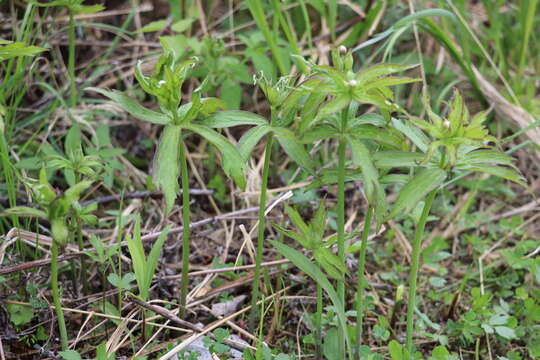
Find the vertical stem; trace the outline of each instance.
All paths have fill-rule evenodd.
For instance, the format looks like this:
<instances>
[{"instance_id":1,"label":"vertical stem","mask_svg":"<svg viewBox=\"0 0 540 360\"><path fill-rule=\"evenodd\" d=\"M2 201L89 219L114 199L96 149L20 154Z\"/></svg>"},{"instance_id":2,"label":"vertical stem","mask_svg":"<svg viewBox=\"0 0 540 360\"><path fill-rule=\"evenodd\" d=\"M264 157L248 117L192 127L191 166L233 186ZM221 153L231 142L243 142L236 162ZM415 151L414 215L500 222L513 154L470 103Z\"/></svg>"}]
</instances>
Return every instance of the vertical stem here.
<instances>
[{"instance_id":1,"label":"vertical stem","mask_svg":"<svg viewBox=\"0 0 540 360\"><path fill-rule=\"evenodd\" d=\"M341 262L345 267L345 185L345 168L346 142L343 136L340 135L338 149L338 180L337 207L337 238L338 256ZM337 287L338 296L344 309L341 310L345 311L345 279L341 280L338 280ZM340 340L339 353L338 358L343 359L345 358L345 337L349 334L342 334L343 336ZM348 109L347 107L342 111L341 128L341 133L343 133L347 127Z\"/></svg>"},{"instance_id":2,"label":"vertical stem","mask_svg":"<svg viewBox=\"0 0 540 360\"><path fill-rule=\"evenodd\" d=\"M255 263L255 270L252 288L251 301L252 307L249 320L249 328L253 330L256 320L258 308L257 303L260 291L259 289L260 265L262 261L262 256L264 243L265 225L265 215L267 196L267 191L269 172L273 142L273 134L269 133L266 138L265 155L263 167L261 190L259 201L258 222L259 220L258 228L257 247Z\"/></svg>"},{"instance_id":3,"label":"vertical stem","mask_svg":"<svg viewBox=\"0 0 540 360\"><path fill-rule=\"evenodd\" d=\"M67 350L68 346L67 330L63 313L61 306L60 296L59 292L58 275L58 252L59 254L58 246L54 238L52 242L51 253L51 286L53 301L57 318L59 329L61 341L62 350Z\"/></svg>"},{"instance_id":4,"label":"vertical stem","mask_svg":"<svg viewBox=\"0 0 540 360\"><path fill-rule=\"evenodd\" d=\"M365 269L367 246L369 232L374 210L372 205L369 205L365 216L362 237L361 241L362 241L359 257L357 291L357 313L356 336L356 358L360 360L360 347L362 340L364 310L364 299L365 279Z\"/></svg>"},{"instance_id":5,"label":"vertical stem","mask_svg":"<svg viewBox=\"0 0 540 360\"><path fill-rule=\"evenodd\" d=\"M416 295L417 279L419 268L420 258L421 242L424 235L424 231L428 216L430 212L433 201L436 195L437 190L433 190L428 196L425 202L421 216L416 226L414 239L410 273L409 278L409 288L407 310L406 348L411 359L413 358L413 354L412 350L413 346L414 318L415 296Z\"/></svg>"},{"instance_id":6,"label":"vertical stem","mask_svg":"<svg viewBox=\"0 0 540 360\"><path fill-rule=\"evenodd\" d=\"M179 155L181 166L182 196L183 233L182 244L182 270L181 283L180 306L179 314L182 318L185 314L189 280L188 278L190 247L190 206L189 183L187 161L183 142L181 142L179 150Z\"/></svg>"},{"instance_id":7,"label":"vertical stem","mask_svg":"<svg viewBox=\"0 0 540 360\"><path fill-rule=\"evenodd\" d=\"M318 360L322 359L322 322L323 300L323 291L321 286L317 282L316 291L316 315L315 319L316 333L316 359Z\"/></svg>"},{"instance_id":8,"label":"vertical stem","mask_svg":"<svg viewBox=\"0 0 540 360\"><path fill-rule=\"evenodd\" d=\"M75 78L75 24L73 11L69 8L69 27L68 62L68 73L70 84L70 99L69 103L71 107L75 107L77 100L77 92Z\"/></svg>"},{"instance_id":9,"label":"vertical stem","mask_svg":"<svg viewBox=\"0 0 540 360\"><path fill-rule=\"evenodd\" d=\"M338 147L338 176L337 180L338 184L337 195L337 238L338 256L343 265L345 263L345 231L344 229L345 223L345 170L346 142L344 138L340 136ZM338 293L344 307L345 305L345 292L344 281L338 281L337 287ZM341 132L343 133L347 126L348 108L345 108L340 115L342 116L341 123Z\"/></svg>"}]
</instances>

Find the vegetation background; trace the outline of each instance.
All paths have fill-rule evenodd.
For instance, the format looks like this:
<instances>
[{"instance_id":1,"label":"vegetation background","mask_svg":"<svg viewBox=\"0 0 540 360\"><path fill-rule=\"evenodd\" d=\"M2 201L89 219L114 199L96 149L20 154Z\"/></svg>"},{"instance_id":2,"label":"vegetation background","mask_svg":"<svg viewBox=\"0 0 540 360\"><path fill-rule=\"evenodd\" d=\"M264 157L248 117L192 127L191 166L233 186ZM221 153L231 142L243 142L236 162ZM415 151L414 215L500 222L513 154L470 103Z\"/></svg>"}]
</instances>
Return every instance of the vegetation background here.
<instances>
[{"instance_id":1,"label":"vegetation background","mask_svg":"<svg viewBox=\"0 0 540 360\"><path fill-rule=\"evenodd\" d=\"M357 339L354 355L364 359L540 359L540 228L538 218L540 186L540 7L537 0L324 0L207 0L99 1L59 0L48 2L1 0L0 13L0 359L69 358L166 358L261 359L344 358L339 338ZM354 58L354 72L382 63L402 65L406 76L423 80L394 86L396 109L379 111L383 105L361 105L362 113L394 116L403 111L421 118L431 111L446 116L451 113L453 89L458 88L471 115L487 109L486 127L513 162L502 156L496 159L524 177L492 168L479 174L460 169L440 187L437 197L427 198L427 189L416 189L422 198L378 227L371 226L372 203L362 177L352 171L356 160L347 161L344 212L340 214L340 188L330 170L338 166L339 143L327 138L308 146L309 160L298 155L298 143L240 141L257 124L262 135L267 117L273 127L277 104L270 91L285 98L295 96L283 75L308 73L313 64L338 66L332 51L340 48ZM169 106L198 101L201 96L221 98L222 103L205 102L192 117L205 117L220 107L251 112L184 128L197 136L171 138L175 127L163 120ZM195 68L175 68L176 99L145 84L145 76L172 60L161 57L164 49L174 52L177 62L197 57ZM415 354L407 353L407 306L408 272L418 257L420 263L413 307ZM385 185L386 196L393 201L402 195L402 184ZM415 227L427 220L418 254L414 253ZM342 310L327 298L336 284L336 294L344 293ZM298 263L313 256L318 273ZM359 253L367 254L362 275L358 281ZM235 159L237 145L254 150ZM347 256L331 242L344 238ZM219 121L243 121L241 126L221 126ZM422 215L422 205L433 200L432 211ZM141 114L135 102L155 111ZM257 223L266 212L266 223L257 230ZM346 260L343 265L332 255L336 252ZM258 236L274 242L257 243Z\"/></svg>"}]
</instances>

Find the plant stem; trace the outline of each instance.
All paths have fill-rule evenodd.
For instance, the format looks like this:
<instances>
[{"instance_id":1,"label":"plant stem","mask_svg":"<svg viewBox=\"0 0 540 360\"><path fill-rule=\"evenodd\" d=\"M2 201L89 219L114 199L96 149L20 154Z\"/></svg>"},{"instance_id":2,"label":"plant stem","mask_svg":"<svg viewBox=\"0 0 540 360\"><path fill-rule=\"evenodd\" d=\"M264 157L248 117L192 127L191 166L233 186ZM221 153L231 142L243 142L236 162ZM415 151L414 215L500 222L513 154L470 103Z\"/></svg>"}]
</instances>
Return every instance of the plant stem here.
<instances>
[{"instance_id":1,"label":"plant stem","mask_svg":"<svg viewBox=\"0 0 540 360\"><path fill-rule=\"evenodd\" d=\"M365 273L365 269L367 246L369 232L374 210L372 205L369 205L365 216L362 237L361 241L362 241L359 257L357 291L357 313L356 336L356 358L360 360L360 348L362 337L363 328L364 306Z\"/></svg>"},{"instance_id":2,"label":"plant stem","mask_svg":"<svg viewBox=\"0 0 540 360\"><path fill-rule=\"evenodd\" d=\"M182 318L185 314L189 280L188 277L190 248L190 205L189 184L187 160L183 142L179 146L179 155L181 167L182 195L183 234L182 243L182 270L181 283L180 306L179 314Z\"/></svg>"},{"instance_id":3,"label":"plant stem","mask_svg":"<svg viewBox=\"0 0 540 360\"><path fill-rule=\"evenodd\" d=\"M259 220L258 228L257 247L255 263L255 270L252 288L251 301L252 307L249 320L249 327L252 331L256 322L257 312L257 303L260 291L259 288L259 280L260 275L265 231L265 215L267 196L267 192L269 172L273 142L273 134L269 133L266 138L265 153L263 168L261 190L259 200L258 222Z\"/></svg>"},{"instance_id":4,"label":"plant stem","mask_svg":"<svg viewBox=\"0 0 540 360\"><path fill-rule=\"evenodd\" d=\"M344 137L340 135L338 149L338 173L337 180L338 184L337 197L337 238L338 256L341 263L345 266L345 201L345 169L346 141ZM345 311L345 279L337 281L337 293L343 307L343 311ZM345 337L348 334L341 334L343 335L340 341L338 358L343 359L345 358ZM348 108L342 110L341 132L344 133L347 126Z\"/></svg>"},{"instance_id":5,"label":"plant stem","mask_svg":"<svg viewBox=\"0 0 540 360\"><path fill-rule=\"evenodd\" d=\"M323 291L321 286L317 282L316 289L316 315L315 319L316 333L316 359L318 360L322 359L322 322L323 300Z\"/></svg>"},{"instance_id":6,"label":"plant stem","mask_svg":"<svg viewBox=\"0 0 540 360\"><path fill-rule=\"evenodd\" d=\"M338 168L337 183L338 187L337 192L337 238L338 256L342 264L345 265L345 231L344 227L345 223L345 168L346 142L344 137L340 137L338 147ZM344 281L338 281L337 288L338 295L344 307L345 305L345 292ZM341 132L345 132L348 113L348 109L346 107L342 112Z\"/></svg>"},{"instance_id":7,"label":"plant stem","mask_svg":"<svg viewBox=\"0 0 540 360\"><path fill-rule=\"evenodd\" d=\"M433 201L436 195L437 190L433 190L428 196L425 202L421 216L416 226L414 239L410 273L409 278L409 287L407 311L406 347L407 350L411 359L413 358L413 343L414 321L414 313L417 279L419 268L420 258L421 242L424 235L424 231L428 216L430 212Z\"/></svg>"},{"instance_id":8,"label":"plant stem","mask_svg":"<svg viewBox=\"0 0 540 360\"><path fill-rule=\"evenodd\" d=\"M77 100L77 92L75 78L75 23L73 11L69 8L69 26L68 61L68 73L70 84L70 99L69 103L71 107L75 107Z\"/></svg>"},{"instance_id":9,"label":"plant stem","mask_svg":"<svg viewBox=\"0 0 540 360\"><path fill-rule=\"evenodd\" d=\"M58 275L58 254L59 252L57 243L53 239L52 243L51 252L51 286L53 301L55 308L59 329L61 341L62 350L66 350L68 347L68 341L66 325L61 306L60 296L59 292Z\"/></svg>"}]
</instances>

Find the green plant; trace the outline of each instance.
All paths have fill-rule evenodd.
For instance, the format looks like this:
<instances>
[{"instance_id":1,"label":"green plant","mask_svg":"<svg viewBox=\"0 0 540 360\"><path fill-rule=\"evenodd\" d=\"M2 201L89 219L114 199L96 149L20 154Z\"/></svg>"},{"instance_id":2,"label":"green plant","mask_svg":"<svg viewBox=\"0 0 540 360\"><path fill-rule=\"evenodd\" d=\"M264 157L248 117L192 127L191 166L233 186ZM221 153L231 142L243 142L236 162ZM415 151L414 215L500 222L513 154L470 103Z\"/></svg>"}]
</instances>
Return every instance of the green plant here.
<instances>
[{"instance_id":1,"label":"green plant","mask_svg":"<svg viewBox=\"0 0 540 360\"><path fill-rule=\"evenodd\" d=\"M371 114L357 117L359 104L373 104L382 111L387 120L391 111L399 111L400 107L393 102L393 95L389 87L393 85L412 83L418 79L388 76L394 73L406 70L406 66L380 64L357 72L353 72L353 56L343 47L332 52L334 67L309 64L312 71L311 79L302 86L311 93L306 101L305 110L312 112L311 116L303 116L300 128L303 134L302 141L309 143L334 138L338 143L337 155L338 161L336 172L337 192L337 234L338 254L341 264L345 264L345 208L346 148L350 147L352 151L353 163L360 168L365 195L370 206L366 218L365 238L367 239L372 212L374 210L378 225L380 224L386 210L385 194L379 180L379 172L372 158L372 153L382 146L400 150L403 146L403 140L399 133L387 127L388 122ZM338 292L344 304L345 296L344 281L338 281ZM362 311L358 316L357 342L361 340ZM363 293L363 269L359 269L359 293ZM362 268L365 260L366 245L361 247L360 262ZM330 95L331 100L324 102L325 98Z\"/></svg>"},{"instance_id":2,"label":"green plant","mask_svg":"<svg viewBox=\"0 0 540 360\"><path fill-rule=\"evenodd\" d=\"M228 127L226 126L212 126L210 122L205 120L210 114L224 107L223 101L215 98L201 98L201 93L204 89L204 83L193 92L190 102L181 105L182 99L181 91L182 85L187 78L189 69L195 65L195 58L179 63L177 62L174 54L169 48L159 59L151 77L147 77L142 73L139 62L136 68L135 74L139 84L145 92L156 97L160 106L160 113L144 107L124 94L96 88L88 88L109 98L122 108L133 116L141 120L165 126L155 156L153 168L153 177L155 184L164 192L167 214L172 209L178 190L179 162L181 167L183 228L182 265L182 272L180 302L181 314L185 311L188 283L190 235L189 182L187 162L184 140L189 133L194 133L204 138L218 149L223 157L223 167L226 174L231 177L243 189L245 185L245 180L243 175L244 165L237 150L225 137L214 131L211 127ZM227 126L238 125L233 122Z\"/></svg>"},{"instance_id":3,"label":"green plant","mask_svg":"<svg viewBox=\"0 0 540 360\"><path fill-rule=\"evenodd\" d=\"M53 240L51 246L51 288L55 310L57 315L62 347L65 350L68 344L66 326L61 305L60 294L60 290L58 280L58 264L59 248L63 247L67 244L69 237L67 222L69 216L80 196L81 192L85 190L91 186L92 181L88 180L82 181L74 185L68 189L61 195L57 195L47 179L45 168L40 170L39 180L31 179L26 179L26 185L33 194L33 198L42 209L21 206L8 209L5 213L20 216L27 216L36 217L48 220L51 226L50 230Z\"/></svg>"},{"instance_id":4,"label":"green plant","mask_svg":"<svg viewBox=\"0 0 540 360\"><path fill-rule=\"evenodd\" d=\"M396 128L404 133L417 148L423 152L422 161L418 162L418 157L414 154L383 153L379 155L388 157L386 165L422 167L407 183L401 190L389 213L390 218L413 210L419 202L425 199L420 217L416 223L409 279L409 291L407 317L407 333L406 350L409 354L413 354L414 313L421 244L427 219L438 190L452 171L477 171L500 177L524 185L523 181L512 162L512 158L488 144L497 140L489 135L483 124L486 119L486 113L482 112L471 118L461 96L456 92L447 118L443 118L433 112L427 99L424 102L430 122L412 116L410 125L394 118L393 123Z\"/></svg>"},{"instance_id":5,"label":"green plant","mask_svg":"<svg viewBox=\"0 0 540 360\"><path fill-rule=\"evenodd\" d=\"M239 141L238 150L242 157L242 161L247 162L255 146L262 138L266 139L259 201L257 247L255 262L255 271L252 288L252 309L250 317L250 328L254 327L257 309L255 305L259 298L260 265L262 261L262 256L266 226L265 217L268 183L274 137L287 155L299 165L310 173L314 173L314 164L304 147L298 140L296 135L291 129L294 124L294 119L299 109L298 98L304 93L293 86L294 78L290 76L281 78L275 83L265 77L263 73L253 78L265 95L270 105L270 121L262 117L248 112L238 112L232 111L218 112L209 120L214 124L225 124L229 123L256 125L245 133Z\"/></svg>"},{"instance_id":6,"label":"green plant","mask_svg":"<svg viewBox=\"0 0 540 360\"><path fill-rule=\"evenodd\" d=\"M146 258L141 237L141 222L140 217L136 217L133 237L127 235L126 239L131 257L139 291L139 296L143 301L147 301L149 298L149 291L157 266L161 250L171 226L167 226L160 234L157 240L153 245L149 255Z\"/></svg>"},{"instance_id":7,"label":"green plant","mask_svg":"<svg viewBox=\"0 0 540 360\"><path fill-rule=\"evenodd\" d=\"M70 107L75 107L77 103L78 94L77 90L75 68L75 61L76 56L75 52L76 48L75 39L75 15L80 14L92 14L103 10L104 6L99 4L93 5L83 5L84 0L55 0L48 3L32 2L36 5L42 7L63 7L67 8L69 16L69 22L68 29L69 33L68 56L68 66L67 66L70 85L70 96L69 103Z\"/></svg>"},{"instance_id":8,"label":"green plant","mask_svg":"<svg viewBox=\"0 0 540 360\"><path fill-rule=\"evenodd\" d=\"M288 205L285 209L289 219L296 226L297 231L289 230L276 224L272 224L276 229L284 235L295 240L306 250L310 251L315 259L315 263L327 273L332 279L343 279L347 270L345 266L341 263L339 259L329 248L336 241L324 241L324 234L326 226L326 212L323 204L320 204L312 220L307 224L303 221L298 211ZM322 313L323 307L322 288L319 282L317 285L317 304L315 320L317 346L322 343ZM321 355L319 348L318 355Z\"/></svg>"}]
</instances>

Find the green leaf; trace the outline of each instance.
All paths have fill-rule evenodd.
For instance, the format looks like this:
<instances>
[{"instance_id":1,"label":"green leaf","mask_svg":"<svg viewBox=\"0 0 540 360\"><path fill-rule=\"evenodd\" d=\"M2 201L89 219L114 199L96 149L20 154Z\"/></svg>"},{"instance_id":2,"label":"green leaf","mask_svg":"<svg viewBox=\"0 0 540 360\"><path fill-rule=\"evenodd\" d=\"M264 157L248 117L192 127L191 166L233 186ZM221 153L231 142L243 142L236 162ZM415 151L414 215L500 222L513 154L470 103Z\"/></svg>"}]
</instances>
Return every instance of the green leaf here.
<instances>
[{"instance_id":1,"label":"green leaf","mask_svg":"<svg viewBox=\"0 0 540 360\"><path fill-rule=\"evenodd\" d=\"M398 119L392 118L392 122L395 128L404 134L408 138L423 152L425 153L428 149L430 141L428 137L420 130L415 126L414 126L408 122L404 122Z\"/></svg>"},{"instance_id":2,"label":"green leaf","mask_svg":"<svg viewBox=\"0 0 540 360\"><path fill-rule=\"evenodd\" d=\"M396 149L401 149L404 142L404 139L394 132L393 132L388 129L384 129L370 125L359 125L354 127L350 127L347 132L351 135L359 139L370 140L374 141L378 143L383 144Z\"/></svg>"},{"instance_id":3,"label":"green leaf","mask_svg":"<svg viewBox=\"0 0 540 360\"><path fill-rule=\"evenodd\" d=\"M30 322L34 316L34 312L32 307L22 305L18 304L13 304L9 303L11 304L7 304L7 309L9 314L9 318L14 325L19 326L23 325Z\"/></svg>"},{"instance_id":4,"label":"green leaf","mask_svg":"<svg viewBox=\"0 0 540 360\"><path fill-rule=\"evenodd\" d=\"M352 151L353 162L361 168L362 172L365 192L369 202L374 205L377 203L377 195L383 191L379 183L379 177L378 172L372 161L369 149L358 139L352 136L347 136L347 139L351 147Z\"/></svg>"},{"instance_id":5,"label":"green leaf","mask_svg":"<svg viewBox=\"0 0 540 360\"><path fill-rule=\"evenodd\" d=\"M476 171L486 173L492 175L514 182L523 186L527 186L520 174L514 170L493 165L474 165L472 166L460 166L460 168L472 171Z\"/></svg>"},{"instance_id":6,"label":"green leaf","mask_svg":"<svg viewBox=\"0 0 540 360\"><path fill-rule=\"evenodd\" d=\"M388 345L388 349L392 360L405 360L405 359L403 355L403 346L395 340L392 340Z\"/></svg>"},{"instance_id":7,"label":"green leaf","mask_svg":"<svg viewBox=\"0 0 540 360\"><path fill-rule=\"evenodd\" d=\"M64 144L64 148L67 154L74 154L78 151L82 151L81 138L81 132L79 124L74 124L69 130L65 138Z\"/></svg>"},{"instance_id":8,"label":"green leaf","mask_svg":"<svg viewBox=\"0 0 540 360\"><path fill-rule=\"evenodd\" d=\"M35 46L28 46L21 42L15 42L4 46L0 46L0 61L20 56L33 56L39 54L40 52L47 51L47 49Z\"/></svg>"},{"instance_id":9,"label":"green leaf","mask_svg":"<svg viewBox=\"0 0 540 360\"><path fill-rule=\"evenodd\" d=\"M173 32L181 33L189 29L194 20L193 18L185 18L187 19L183 19L176 22L171 26L171 30L175 31Z\"/></svg>"},{"instance_id":10,"label":"green leaf","mask_svg":"<svg viewBox=\"0 0 540 360\"><path fill-rule=\"evenodd\" d=\"M163 19L165 20L161 20L153 21L144 26L140 31L144 33L149 32L154 32L163 30L166 26L167 24L167 20Z\"/></svg>"},{"instance_id":11,"label":"green leaf","mask_svg":"<svg viewBox=\"0 0 540 360\"><path fill-rule=\"evenodd\" d=\"M424 154L412 152L390 151L381 151L373 153L373 159L377 167L382 168L399 168L403 167L405 168L416 167L420 165L425 158Z\"/></svg>"},{"instance_id":12,"label":"green leaf","mask_svg":"<svg viewBox=\"0 0 540 360\"><path fill-rule=\"evenodd\" d=\"M249 112L245 111L233 110L227 111L220 111L213 114L204 120L200 122L202 124L211 128L226 128L234 126L245 125L262 125L267 124L267 120L263 117L259 115Z\"/></svg>"},{"instance_id":13,"label":"green leaf","mask_svg":"<svg viewBox=\"0 0 540 360\"><path fill-rule=\"evenodd\" d=\"M252 153L253 149L260 140L267 134L272 131L272 127L266 124L262 124L254 127L245 132L238 144L238 149L241 155L244 162L248 161Z\"/></svg>"},{"instance_id":14,"label":"green leaf","mask_svg":"<svg viewBox=\"0 0 540 360\"><path fill-rule=\"evenodd\" d=\"M94 91L99 93L107 97L124 110L136 118L140 120L162 125L165 125L171 123L172 119L162 113L157 112L146 108L137 103L136 101L125 95L119 92L115 91L109 91L102 89L93 87L89 87L84 90Z\"/></svg>"},{"instance_id":15,"label":"green leaf","mask_svg":"<svg viewBox=\"0 0 540 360\"><path fill-rule=\"evenodd\" d=\"M498 326L494 327L496 333L500 336L504 338L509 340L514 339L517 337L514 329L504 326Z\"/></svg>"},{"instance_id":16,"label":"green leaf","mask_svg":"<svg viewBox=\"0 0 540 360\"><path fill-rule=\"evenodd\" d=\"M244 173L246 167L241 155L237 149L224 137L210 128L199 124L190 123L184 126L185 128L198 134L207 140L216 147L223 157L223 169L226 175L232 178L235 183L242 189L244 189L246 184Z\"/></svg>"},{"instance_id":17,"label":"green leaf","mask_svg":"<svg viewBox=\"0 0 540 360\"><path fill-rule=\"evenodd\" d=\"M114 273L110 273L107 278L110 283L114 286L121 290L128 289L130 288L130 285L133 280L135 280L136 276L132 273L128 273L121 277L118 274Z\"/></svg>"},{"instance_id":18,"label":"green leaf","mask_svg":"<svg viewBox=\"0 0 540 360\"><path fill-rule=\"evenodd\" d=\"M340 350L339 349L340 339L341 337L339 333L337 328L333 327L326 332L326 335L324 336L323 349L323 354L327 360L342 360L339 357Z\"/></svg>"},{"instance_id":19,"label":"green leaf","mask_svg":"<svg viewBox=\"0 0 540 360\"><path fill-rule=\"evenodd\" d=\"M161 251L170 229L172 225L169 225L163 229L159 236L157 240L153 245L149 255L147 259L145 273L146 276L145 283L147 293L145 295L148 297L148 291L150 288L157 266L160 256ZM144 301L148 300L148 298L142 298ZM143 242L139 239L141 243Z\"/></svg>"},{"instance_id":20,"label":"green leaf","mask_svg":"<svg viewBox=\"0 0 540 360\"><path fill-rule=\"evenodd\" d=\"M268 240L277 250L280 254L289 260L302 271L312 278L327 294L333 304L337 314L342 333L342 334L346 333L347 325L344 311L344 307L337 293L323 272L312 262L308 258L298 251L284 244L273 240ZM348 347L350 350L350 344L348 336L344 336Z\"/></svg>"},{"instance_id":21,"label":"green leaf","mask_svg":"<svg viewBox=\"0 0 540 360\"><path fill-rule=\"evenodd\" d=\"M47 219L47 213L41 210L30 207L22 206L18 206L6 210L2 213L0 213L0 215L5 216L10 215L21 216L38 217L43 219Z\"/></svg>"},{"instance_id":22,"label":"green leaf","mask_svg":"<svg viewBox=\"0 0 540 360\"><path fill-rule=\"evenodd\" d=\"M166 214L171 211L179 189L178 181L179 171L179 151L181 132L181 127L177 125L168 125L163 130L157 150L154 157L153 166L153 181L159 189L163 191L166 204Z\"/></svg>"},{"instance_id":23,"label":"green leaf","mask_svg":"<svg viewBox=\"0 0 540 360\"><path fill-rule=\"evenodd\" d=\"M437 168L431 169L423 169L408 182L401 190L398 197L389 214L389 218L392 218L398 215L404 215L410 213L422 199L426 197L429 192L438 188L443 182L447 176L444 170Z\"/></svg>"},{"instance_id":24,"label":"green leaf","mask_svg":"<svg viewBox=\"0 0 540 360\"><path fill-rule=\"evenodd\" d=\"M242 88L238 82L230 79L226 79L222 84L220 88L220 92L221 98L226 104L228 109L234 110L238 110L240 106L241 102L242 94Z\"/></svg>"},{"instance_id":25,"label":"green leaf","mask_svg":"<svg viewBox=\"0 0 540 360\"><path fill-rule=\"evenodd\" d=\"M313 174L315 173L315 165L309 154L304 147L298 140L291 131L284 129L279 129L279 135L276 134L276 138L280 144L283 149L291 159L310 173Z\"/></svg>"},{"instance_id":26,"label":"green leaf","mask_svg":"<svg viewBox=\"0 0 540 360\"><path fill-rule=\"evenodd\" d=\"M73 350L65 350L65 351L58 352L64 360L82 360L81 356L77 351Z\"/></svg>"}]
</instances>

